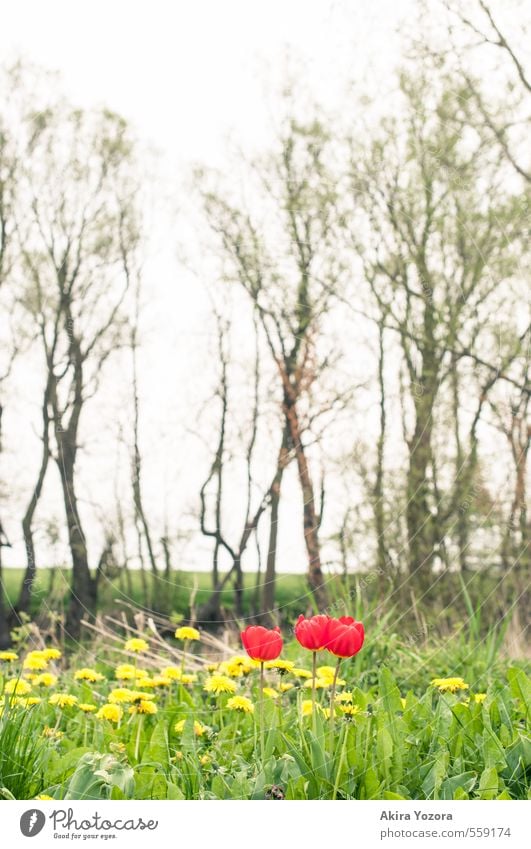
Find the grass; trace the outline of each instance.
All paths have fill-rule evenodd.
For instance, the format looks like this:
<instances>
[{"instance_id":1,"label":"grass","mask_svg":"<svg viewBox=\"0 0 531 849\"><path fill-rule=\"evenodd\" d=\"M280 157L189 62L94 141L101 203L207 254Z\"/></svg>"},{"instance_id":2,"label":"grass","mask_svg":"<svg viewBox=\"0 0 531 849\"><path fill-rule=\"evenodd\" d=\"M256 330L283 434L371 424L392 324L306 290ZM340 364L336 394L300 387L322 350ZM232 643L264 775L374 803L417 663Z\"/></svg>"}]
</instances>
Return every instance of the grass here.
<instances>
[{"instance_id":1,"label":"grass","mask_svg":"<svg viewBox=\"0 0 531 849\"><path fill-rule=\"evenodd\" d=\"M528 734L531 685L524 662L509 665L499 654L500 629L485 640L476 620L452 638L418 651L391 629L392 620L366 614L366 643L355 659L342 661L336 700L331 721L331 656L324 652L319 657L317 708L311 713L311 685L301 672L266 671L267 694L261 704L258 671L249 661L233 661L218 668L237 695L248 697L255 710L248 714L229 708L233 692L207 693L204 682L212 673L188 649L184 678L175 640L151 645L148 653L128 658L131 679L118 681L116 667L123 645L122 638L98 640L76 656L49 663L58 680L49 688L33 683L29 696L5 696L4 711L0 720L0 783L4 797L33 798L41 793L56 799L110 798L115 799L263 799L528 799L531 768L531 745ZM282 655L306 671L311 669L310 654L290 640ZM98 716L99 707L113 701L112 691L125 688L117 722ZM441 692L430 683L432 678L462 676L467 686L454 692ZM157 712L138 714L130 690L145 694ZM75 669L91 665L104 678L94 682L75 679ZM3 681L29 675L17 662L3 665ZM78 701L62 708L49 702L52 693L68 693ZM157 675L169 663L173 666L172 678ZM78 704L91 704L95 710L84 714ZM41 699L29 706L27 697Z\"/></svg>"}]
</instances>

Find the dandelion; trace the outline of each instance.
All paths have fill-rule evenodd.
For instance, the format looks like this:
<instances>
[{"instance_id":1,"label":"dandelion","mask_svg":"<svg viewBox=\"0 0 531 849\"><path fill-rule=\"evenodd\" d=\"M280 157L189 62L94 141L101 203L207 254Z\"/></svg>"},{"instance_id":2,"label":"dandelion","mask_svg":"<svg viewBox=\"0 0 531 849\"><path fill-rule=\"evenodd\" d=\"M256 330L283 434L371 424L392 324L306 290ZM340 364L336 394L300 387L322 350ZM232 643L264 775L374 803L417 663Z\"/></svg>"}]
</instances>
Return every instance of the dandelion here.
<instances>
[{"instance_id":1,"label":"dandelion","mask_svg":"<svg viewBox=\"0 0 531 849\"><path fill-rule=\"evenodd\" d=\"M49 698L48 703L51 705L60 707L62 709L66 707L72 707L77 704L78 700L76 696L66 693L55 693Z\"/></svg>"},{"instance_id":2,"label":"dandelion","mask_svg":"<svg viewBox=\"0 0 531 849\"><path fill-rule=\"evenodd\" d=\"M458 691L468 689L469 685L460 677L452 677L448 678L436 678L431 681L431 685L437 688L441 692L449 692L454 693Z\"/></svg>"},{"instance_id":3,"label":"dandelion","mask_svg":"<svg viewBox=\"0 0 531 849\"><path fill-rule=\"evenodd\" d=\"M251 700L244 696L234 696L229 698L227 702L227 708L231 710L240 711L244 713L254 713L254 706Z\"/></svg>"},{"instance_id":4,"label":"dandelion","mask_svg":"<svg viewBox=\"0 0 531 849\"><path fill-rule=\"evenodd\" d=\"M32 687L29 683L23 680L19 679L11 678L13 679L8 679L6 683L5 682L4 692L8 694L19 695L24 696L31 692Z\"/></svg>"},{"instance_id":5,"label":"dandelion","mask_svg":"<svg viewBox=\"0 0 531 849\"><path fill-rule=\"evenodd\" d=\"M344 691L344 692L337 694L335 700L337 703L348 702L352 702L353 698L353 695L351 691Z\"/></svg>"},{"instance_id":6,"label":"dandelion","mask_svg":"<svg viewBox=\"0 0 531 849\"><path fill-rule=\"evenodd\" d=\"M263 694L268 697L273 699L278 698L279 694L278 693L274 688L268 687L264 687L263 690Z\"/></svg>"},{"instance_id":7,"label":"dandelion","mask_svg":"<svg viewBox=\"0 0 531 849\"><path fill-rule=\"evenodd\" d=\"M333 679L335 672L335 667L329 666L321 666L317 668L317 676L324 678L329 678Z\"/></svg>"},{"instance_id":8,"label":"dandelion","mask_svg":"<svg viewBox=\"0 0 531 849\"><path fill-rule=\"evenodd\" d=\"M279 684L279 688L282 693L283 693L288 691L294 687L294 684L286 682L282 682Z\"/></svg>"},{"instance_id":9,"label":"dandelion","mask_svg":"<svg viewBox=\"0 0 531 849\"><path fill-rule=\"evenodd\" d=\"M126 751L126 746L124 742L120 741L114 741L109 744L109 749L114 752L118 754L124 754Z\"/></svg>"},{"instance_id":10,"label":"dandelion","mask_svg":"<svg viewBox=\"0 0 531 849\"><path fill-rule=\"evenodd\" d=\"M480 704L484 702L488 694L484 693L477 693L475 694L474 695L474 699L475 703L479 703Z\"/></svg>"},{"instance_id":11,"label":"dandelion","mask_svg":"<svg viewBox=\"0 0 531 849\"><path fill-rule=\"evenodd\" d=\"M129 713L134 714L146 714L153 715L157 713L158 709L156 705L152 701L144 700L142 699L132 705L129 709Z\"/></svg>"},{"instance_id":12,"label":"dandelion","mask_svg":"<svg viewBox=\"0 0 531 849\"><path fill-rule=\"evenodd\" d=\"M121 707L117 704L107 703L100 708L96 714L96 718L106 720L111 722L118 723L121 719L123 715L123 711Z\"/></svg>"},{"instance_id":13,"label":"dandelion","mask_svg":"<svg viewBox=\"0 0 531 849\"><path fill-rule=\"evenodd\" d=\"M58 730L49 726L45 726L41 732L41 736L50 739L55 739L59 740L64 736L64 732Z\"/></svg>"},{"instance_id":14,"label":"dandelion","mask_svg":"<svg viewBox=\"0 0 531 849\"><path fill-rule=\"evenodd\" d=\"M200 736L204 735L207 730L207 726L204 725L198 721L194 719L193 726L193 731L196 736ZM182 719L175 724L174 729L176 733L182 733L185 727L187 721L186 719Z\"/></svg>"},{"instance_id":15,"label":"dandelion","mask_svg":"<svg viewBox=\"0 0 531 849\"><path fill-rule=\"evenodd\" d=\"M211 759L209 755L205 754L200 757L199 761L202 766L206 766L210 764L211 763Z\"/></svg>"},{"instance_id":16,"label":"dandelion","mask_svg":"<svg viewBox=\"0 0 531 849\"><path fill-rule=\"evenodd\" d=\"M28 697L15 697L15 703L20 706L26 708L36 705L41 703L42 699L34 696Z\"/></svg>"},{"instance_id":17,"label":"dandelion","mask_svg":"<svg viewBox=\"0 0 531 849\"><path fill-rule=\"evenodd\" d=\"M183 673L181 677L181 683L184 684L188 684L195 683L197 680L197 675L193 674L191 674Z\"/></svg>"},{"instance_id":18,"label":"dandelion","mask_svg":"<svg viewBox=\"0 0 531 849\"><path fill-rule=\"evenodd\" d=\"M218 663L210 663L206 665L206 670L210 673L216 672L219 668L220 664Z\"/></svg>"},{"instance_id":19,"label":"dandelion","mask_svg":"<svg viewBox=\"0 0 531 849\"><path fill-rule=\"evenodd\" d=\"M82 712L87 713L91 713L97 710L97 707L94 705L86 703L81 703L77 705L79 706L78 707Z\"/></svg>"},{"instance_id":20,"label":"dandelion","mask_svg":"<svg viewBox=\"0 0 531 849\"><path fill-rule=\"evenodd\" d=\"M302 700L301 705L301 715L304 717L312 715L313 711L313 704L311 698L306 700Z\"/></svg>"},{"instance_id":21,"label":"dandelion","mask_svg":"<svg viewBox=\"0 0 531 849\"><path fill-rule=\"evenodd\" d=\"M340 705L340 709L341 713L345 715L346 717L351 718L356 715L360 713L360 709L359 706L351 704L344 704Z\"/></svg>"},{"instance_id":22,"label":"dandelion","mask_svg":"<svg viewBox=\"0 0 531 849\"><path fill-rule=\"evenodd\" d=\"M179 627L175 632L175 638L186 641L196 640L200 640L200 632L195 628L187 626Z\"/></svg>"},{"instance_id":23,"label":"dandelion","mask_svg":"<svg viewBox=\"0 0 531 849\"><path fill-rule=\"evenodd\" d=\"M33 681L33 686L38 686L51 687L55 685L57 681L57 676L49 672L45 672L38 675L34 676Z\"/></svg>"},{"instance_id":24,"label":"dandelion","mask_svg":"<svg viewBox=\"0 0 531 849\"><path fill-rule=\"evenodd\" d=\"M150 701L155 699L157 697L151 693L146 693L142 691L130 691L130 696L131 696L130 700L133 702L142 701Z\"/></svg>"},{"instance_id":25,"label":"dandelion","mask_svg":"<svg viewBox=\"0 0 531 849\"><path fill-rule=\"evenodd\" d=\"M136 679L135 683L137 687L144 688L151 688L155 686L153 679L148 675L146 674Z\"/></svg>"},{"instance_id":26,"label":"dandelion","mask_svg":"<svg viewBox=\"0 0 531 849\"><path fill-rule=\"evenodd\" d=\"M296 667L291 670L291 673L297 677L305 679L308 679L312 678L312 673L308 670L302 668L298 668Z\"/></svg>"},{"instance_id":27,"label":"dandelion","mask_svg":"<svg viewBox=\"0 0 531 849\"><path fill-rule=\"evenodd\" d=\"M149 645L147 641L141 638L130 638L125 642L124 646L125 650L130 651L136 653L141 653L146 651L149 649Z\"/></svg>"},{"instance_id":28,"label":"dandelion","mask_svg":"<svg viewBox=\"0 0 531 849\"><path fill-rule=\"evenodd\" d=\"M135 701L135 696L134 691L127 688L115 688L109 693L108 700L112 704L129 703Z\"/></svg>"},{"instance_id":29,"label":"dandelion","mask_svg":"<svg viewBox=\"0 0 531 849\"><path fill-rule=\"evenodd\" d=\"M129 664L122 664L117 667L115 671L115 678L118 680L132 680L136 678L139 674L135 667Z\"/></svg>"},{"instance_id":30,"label":"dandelion","mask_svg":"<svg viewBox=\"0 0 531 849\"><path fill-rule=\"evenodd\" d=\"M104 680L105 676L91 668L84 667L76 671L74 676L75 680L85 680L91 682L98 682Z\"/></svg>"},{"instance_id":31,"label":"dandelion","mask_svg":"<svg viewBox=\"0 0 531 849\"><path fill-rule=\"evenodd\" d=\"M11 663L17 660L19 656L15 652L11 651L0 651L0 661Z\"/></svg>"},{"instance_id":32,"label":"dandelion","mask_svg":"<svg viewBox=\"0 0 531 849\"><path fill-rule=\"evenodd\" d=\"M172 679L169 677L161 675L157 675L152 677L151 684L152 687L166 687L171 685Z\"/></svg>"},{"instance_id":33,"label":"dandelion","mask_svg":"<svg viewBox=\"0 0 531 849\"><path fill-rule=\"evenodd\" d=\"M48 660L55 660L60 659L62 655L61 651L55 648L45 648L41 653L44 658Z\"/></svg>"},{"instance_id":34,"label":"dandelion","mask_svg":"<svg viewBox=\"0 0 531 849\"><path fill-rule=\"evenodd\" d=\"M174 666L167 666L161 670L161 675L171 680L179 681L182 676L182 672L178 667Z\"/></svg>"},{"instance_id":35,"label":"dandelion","mask_svg":"<svg viewBox=\"0 0 531 849\"><path fill-rule=\"evenodd\" d=\"M39 655L31 653L27 655L23 662L23 668L26 669L36 671L41 671L46 669L48 665L48 661L43 657Z\"/></svg>"},{"instance_id":36,"label":"dandelion","mask_svg":"<svg viewBox=\"0 0 531 849\"><path fill-rule=\"evenodd\" d=\"M218 694L225 693L232 693L236 692L236 685L231 679L226 676L219 674L214 674L206 679L203 689L207 692Z\"/></svg>"},{"instance_id":37,"label":"dandelion","mask_svg":"<svg viewBox=\"0 0 531 849\"><path fill-rule=\"evenodd\" d=\"M280 673L292 672L295 668L295 664L291 661L285 660L279 658L275 660L264 662L264 668L278 671Z\"/></svg>"},{"instance_id":38,"label":"dandelion","mask_svg":"<svg viewBox=\"0 0 531 849\"><path fill-rule=\"evenodd\" d=\"M33 798L35 798L35 800L42 801L54 801L54 798L48 795L44 794L40 794Z\"/></svg>"}]
</instances>

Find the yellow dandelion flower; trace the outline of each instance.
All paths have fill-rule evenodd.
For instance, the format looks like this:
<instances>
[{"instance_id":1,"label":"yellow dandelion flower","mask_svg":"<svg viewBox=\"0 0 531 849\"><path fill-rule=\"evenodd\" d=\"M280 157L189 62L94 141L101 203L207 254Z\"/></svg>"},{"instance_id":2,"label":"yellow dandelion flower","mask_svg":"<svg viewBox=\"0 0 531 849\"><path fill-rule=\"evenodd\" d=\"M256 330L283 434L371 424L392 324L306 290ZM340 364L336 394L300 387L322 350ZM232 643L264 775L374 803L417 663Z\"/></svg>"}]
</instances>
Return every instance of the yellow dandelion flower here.
<instances>
[{"instance_id":1,"label":"yellow dandelion flower","mask_svg":"<svg viewBox=\"0 0 531 849\"><path fill-rule=\"evenodd\" d=\"M149 648L149 644L145 639L139 638L130 638L125 642L124 646L125 650L137 653L146 652Z\"/></svg>"},{"instance_id":2,"label":"yellow dandelion flower","mask_svg":"<svg viewBox=\"0 0 531 849\"><path fill-rule=\"evenodd\" d=\"M15 661L18 659L18 655L12 651L0 651L0 661L10 663Z\"/></svg>"},{"instance_id":3,"label":"yellow dandelion flower","mask_svg":"<svg viewBox=\"0 0 531 849\"><path fill-rule=\"evenodd\" d=\"M97 710L97 707L94 705L86 703L81 703L77 705L79 706L78 707L81 711L85 713L89 713L93 712Z\"/></svg>"},{"instance_id":4,"label":"yellow dandelion flower","mask_svg":"<svg viewBox=\"0 0 531 849\"><path fill-rule=\"evenodd\" d=\"M21 679L12 678L7 680L4 687L4 692L8 694L19 695L24 696L31 692L32 687L28 682Z\"/></svg>"},{"instance_id":5,"label":"yellow dandelion flower","mask_svg":"<svg viewBox=\"0 0 531 849\"><path fill-rule=\"evenodd\" d=\"M246 713L254 713L254 706L251 700L244 696L234 696L229 698L227 702L227 707L231 710L235 710L240 711Z\"/></svg>"},{"instance_id":6,"label":"yellow dandelion flower","mask_svg":"<svg viewBox=\"0 0 531 849\"><path fill-rule=\"evenodd\" d=\"M155 699L157 697L151 693L146 693L142 691L130 691L130 700L134 703L138 701L150 701Z\"/></svg>"},{"instance_id":7,"label":"yellow dandelion flower","mask_svg":"<svg viewBox=\"0 0 531 849\"><path fill-rule=\"evenodd\" d=\"M335 667L329 666L321 666L317 668L317 675L320 677L333 679L335 672Z\"/></svg>"},{"instance_id":8,"label":"yellow dandelion flower","mask_svg":"<svg viewBox=\"0 0 531 849\"><path fill-rule=\"evenodd\" d=\"M157 713L158 709L156 705L151 701L145 700L140 700L134 703L129 709L129 713L134 714L146 714L153 715Z\"/></svg>"},{"instance_id":9,"label":"yellow dandelion flower","mask_svg":"<svg viewBox=\"0 0 531 849\"><path fill-rule=\"evenodd\" d=\"M475 694L474 695L474 699L475 703L479 703L480 704L484 702L488 694L484 693L477 693Z\"/></svg>"},{"instance_id":10,"label":"yellow dandelion flower","mask_svg":"<svg viewBox=\"0 0 531 849\"><path fill-rule=\"evenodd\" d=\"M140 688L148 688L146 689L152 688L156 686L153 678L145 674L144 676L137 678L135 682L135 685Z\"/></svg>"},{"instance_id":11,"label":"yellow dandelion flower","mask_svg":"<svg viewBox=\"0 0 531 849\"><path fill-rule=\"evenodd\" d=\"M76 671L74 676L75 680L85 680L91 682L98 682L104 680L105 676L91 668L84 667Z\"/></svg>"},{"instance_id":12,"label":"yellow dandelion flower","mask_svg":"<svg viewBox=\"0 0 531 849\"><path fill-rule=\"evenodd\" d=\"M191 674L183 673L181 677L181 683L184 684L188 684L195 683L197 680L197 675L195 674Z\"/></svg>"},{"instance_id":13,"label":"yellow dandelion flower","mask_svg":"<svg viewBox=\"0 0 531 849\"><path fill-rule=\"evenodd\" d=\"M134 691L127 688L115 688L109 693L108 698L108 702L112 704L129 703L135 701L135 696Z\"/></svg>"},{"instance_id":14,"label":"yellow dandelion flower","mask_svg":"<svg viewBox=\"0 0 531 849\"><path fill-rule=\"evenodd\" d=\"M301 715L304 717L312 715L313 706L312 699L306 700L301 700Z\"/></svg>"},{"instance_id":15,"label":"yellow dandelion flower","mask_svg":"<svg viewBox=\"0 0 531 849\"><path fill-rule=\"evenodd\" d=\"M344 715L348 717L352 717L361 712L359 706L350 704L340 704L340 710Z\"/></svg>"},{"instance_id":16,"label":"yellow dandelion flower","mask_svg":"<svg viewBox=\"0 0 531 849\"><path fill-rule=\"evenodd\" d=\"M263 689L263 693L266 697L271 698L273 699L278 698L279 694L274 688L268 687L264 687Z\"/></svg>"},{"instance_id":17,"label":"yellow dandelion flower","mask_svg":"<svg viewBox=\"0 0 531 849\"><path fill-rule=\"evenodd\" d=\"M267 669L276 670L280 672L292 672L295 668L295 664L291 661L286 660L279 658L278 659L264 662L264 668Z\"/></svg>"},{"instance_id":18,"label":"yellow dandelion flower","mask_svg":"<svg viewBox=\"0 0 531 849\"><path fill-rule=\"evenodd\" d=\"M139 672L135 667L129 664L121 664L116 668L115 673L115 678L118 680L133 680L138 676Z\"/></svg>"},{"instance_id":19,"label":"yellow dandelion flower","mask_svg":"<svg viewBox=\"0 0 531 849\"><path fill-rule=\"evenodd\" d=\"M161 670L161 675L171 680L179 681L182 676L182 670L175 666L167 666Z\"/></svg>"},{"instance_id":20,"label":"yellow dandelion flower","mask_svg":"<svg viewBox=\"0 0 531 849\"><path fill-rule=\"evenodd\" d=\"M49 726L45 726L43 729L42 733L41 733L43 737L51 739L60 739L64 736L64 732L58 730Z\"/></svg>"},{"instance_id":21,"label":"yellow dandelion flower","mask_svg":"<svg viewBox=\"0 0 531 849\"><path fill-rule=\"evenodd\" d=\"M199 759L200 763L202 766L206 766L210 764L211 763L211 759L209 755L207 754L203 754Z\"/></svg>"},{"instance_id":22,"label":"yellow dandelion flower","mask_svg":"<svg viewBox=\"0 0 531 849\"><path fill-rule=\"evenodd\" d=\"M48 795L44 794L40 794L33 798L35 798L35 800L42 801L54 801L54 798Z\"/></svg>"},{"instance_id":23,"label":"yellow dandelion flower","mask_svg":"<svg viewBox=\"0 0 531 849\"><path fill-rule=\"evenodd\" d=\"M123 711L121 707L117 704L107 703L100 708L96 714L96 718L106 720L111 722L118 723L121 719L123 715Z\"/></svg>"},{"instance_id":24,"label":"yellow dandelion flower","mask_svg":"<svg viewBox=\"0 0 531 849\"><path fill-rule=\"evenodd\" d=\"M152 687L166 687L172 685L172 679L169 677L161 675L157 675L152 677L151 684Z\"/></svg>"},{"instance_id":25,"label":"yellow dandelion flower","mask_svg":"<svg viewBox=\"0 0 531 849\"><path fill-rule=\"evenodd\" d=\"M48 703L51 705L60 707L61 709L67 707L72 707L77 704L78 700L76 696L66 693L55 693L48 699Z\"/></svg>"},{"instance_id":26,"label":"yellow dandelion flower","mask_svg":"<svg viewBox=\"0 0 531 849\"><path fill-rule=\"evenodd\" d=\"M229 677L219 674L214 674L206 679L203 689L207 692L211 692L216 694L225 693L232 693L236 692L236 685Z\"/></svg>"},{"instance_id":27,"label":"yellow dandelion flower","mask_svg":"<svg viewBox=\"0 0 531 849\"><path fill-rule=\"evenodd\" d=\"M195 628L187 626L179 627L175 632L175 638L186 641L195 640L200 640L200 632Z\"/></svg>"},{"instance_id":28,"label":"yellow dandelion flower","mask_svg":"<svg viewBox=\"0 0 531 849\"><path fill-rule=\"evenodd\" d=\"M197 736L202 736L208 730L206 726L194 719L193 726L194 734ZM175 724L174 729L176 733L182 733L185 727L187 721L186 719L182 719Z\"/></svg>"},{"instance_id":29,"label":"yellow dandelion flower","mask_svg":"<svg viewBox=\"0 0 531 849\"><path fill-rule=\"evenodd\" d=\"M45 659L50 660L55 660L60 659L62 655L61 651L55 648L47 648L42 651L42 655Z\"/></svg>"},{"instance_id":30,"label":"yellow dandelion flower","mask_svg":"<svg viewBox=\"0 0 531 849\"><path fill-rule=\"evenodd\" d=\"M282 682L279 684L279 688L281 692L286 692L293 688L295 684Z\"/></svg>"},{"instance_id":31,"label":"yellow dandelion flower","mask_svg":"<svg viewBox=\"0 0 531 849\"><path fill-rule=\"evenodd\" d=\"M448 678L436 678L431 681L431 685L437 688L441 692L449 692L454 693L458 691L468 689L469 685L460 677L452 677Z\"/></svg>"},{"instance_id":32,"label":"yellow dandelion flower","mask_svg":"<svg viewBox=\"0 0 531 849\"><path fill-rule=\"evenodd\" d=\"M40 697L30 696L28 697L15 697L15 703L20 706L26 708L36 705L41 703L42 699Z\"/></svg>"},{"instance_id":33,"label":"yellow dandelion flower","mask_svg":"<svg viewBox=\"0 0 531 849\"><path fill-rule=\"evenodd\" d=\"M48 661L43 657L34 654L30 654L26 656L23 662L23 668L26 669L36 671L41 671L46 669L48 665Z\"/></svg>"},{"instance_id":34,"label":"yellow dandelion flower","mask_svg":"<svg viewBox=\"0 0 531 849\"><path fill-rule=\"evenodd\" d=\"M33 681L33 686L38 686L51 687L55 685L57 681L57 676L49 672L45 672L38 675L34 676Z\"/></svg>"},{"instance_id":35,"label":"yellow dandelion flower","mask_svg":"<svg viewBox=\"0 0 531 849\"><path fill-rule=\"evenodd\" d=\"M339 703L346 702L352 702L353 696L352 692L350 691L343 691L342 693L336 694L335 701Z\"/></svg>"},{"instance_id":36,"label":"yellow dandelion flower","mask_svg":"<svg viewBox=\"0 0 531 849\"><path fill-rule=\"evenodd\" d=\"M216 672L218 669L220 664L218 663L210 663L206 665L206 670L210 673Z\"/></svg>"},{"instance_id":37,"label":"yellow dandelion flower","mask_svg":"<svg viewBox=\"0 0 531 849\"><path fill-rule=\"evenodd\" d=\"M312 678L312 673L306 669L294 667L291 671L291 673L297 677L305 679L309 679Z\"/></svg>"},{"instance_id":38,"label":"yellow dandelion flower","mask_svg":"<svg viewBox=\"0 0 531 849\"><path fill-rule=\"evenodd\" d=\"M182 761L184 757L183 752L177 750L173 758L170 758L170 761Z\"/></svg>"},{"instance_id":39,"label":"yellow dandelion flower","mask_svg":"<svg viewBox=\"0 0 531 849\"><path fill-rule=\"evenodd\" d=\"M109 744L110 751L120 754L124 754L126 751L126 746L124 742L120 741L114 741Z\"/></svg>"}]
</instances>

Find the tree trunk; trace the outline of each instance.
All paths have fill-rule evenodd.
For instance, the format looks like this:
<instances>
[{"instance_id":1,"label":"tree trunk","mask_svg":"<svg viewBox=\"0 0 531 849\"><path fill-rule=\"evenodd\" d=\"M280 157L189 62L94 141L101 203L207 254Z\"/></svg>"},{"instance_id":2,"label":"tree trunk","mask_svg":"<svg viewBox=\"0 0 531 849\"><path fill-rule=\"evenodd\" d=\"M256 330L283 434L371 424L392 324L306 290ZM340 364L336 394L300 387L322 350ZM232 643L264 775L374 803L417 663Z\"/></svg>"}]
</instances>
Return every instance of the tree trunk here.
<instances>
[{"instance_id":1,"label":"tree trunk","mask_svg":"<svg viewBox=\"0 0 531 849\"><path fill-rule=\"evenodd\" d=\"M21 612L28 613L30 605L32 589L36 573L36 564L32 525L35 513L42 491L50 457L49 438L49 415L48 411L49 387L47 387L45 392L42 412L43 416L43 442L41 463L34 489L22 521L22 529L26 552L26 568L16 608L17 615Z\"/></svg>"},{"instance_id":2,"label":"tree trunk","mask_svg":"<svg viewBox=\"0 0 531 849\"><path fill-rule=\"evenodd\" d=\"M432 431L432 403L422 403L423 397L417 405L416 425L413 437L409 442L409 464L407 478L407 502L406 515L409 549L409 570L411 575L416 574L419 578L431 570L434 549L433 524L430 508L430 488L428 478L428 472L432 465L431 445Z\"/></svg>"},{"instance_id":3,"label":"tree trunk","mask_svg":"<svg viewBox=\"0 0 531 849\"><path fill-rule=\"evenodd\" d=\"M308 560L308 582L313 595L319 609L325 609L327 602L327 596L321 564L319 540L318 536L319 522L315 504L315 496L305 450L301 440L300 427L297 408L295 404L286 399L284 405L291 443L295 452L303 502L303 514L304 538Z\"/></svg>"},{"instance_id":4,"label":"tree trunk","mask_svg":"<svg viewBox=\"0 0 531 849\"><path fill-rule=\"evenodd\" d=\"M87 548L78 508L78 501L75 489L75 458L76 452L71 435L56 428L56 434L59 452L58 461L63 493L70 551L72 560L72 572L71 595L66 617L65 630L70 637L75 639L79 637L81 619L87 614L92 617L96 611L97 588L89 569Z\"/></svg>"},{"instance_id":5,"label":"tree trunk","mask_svg":"<svg viewBox=\"0 0 531 849\"><path fill-rule=\"evenodd\" d=\"M283 430L282 440L277 461L276 473L271 488L271 513L269 539L267 552L265 576L263 590L261 617L266 621L271 620L271 613L275 606L276 570L276 559L278 535L278 525L281 488L284 471L287 465L289 453L288 449L289 437L289 430L286 423Z\"/></svg>"}]
</instances>

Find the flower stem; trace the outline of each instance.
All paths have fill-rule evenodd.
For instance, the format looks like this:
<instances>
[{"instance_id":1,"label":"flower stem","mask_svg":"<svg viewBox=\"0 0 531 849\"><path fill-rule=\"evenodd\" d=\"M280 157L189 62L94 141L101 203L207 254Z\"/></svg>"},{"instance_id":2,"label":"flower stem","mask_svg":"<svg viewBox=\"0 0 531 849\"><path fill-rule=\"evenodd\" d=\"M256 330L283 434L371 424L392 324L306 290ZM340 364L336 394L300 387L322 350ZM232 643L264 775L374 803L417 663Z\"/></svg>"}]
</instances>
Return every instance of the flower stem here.
<instances>
[{"instance_id":1,"label":"flower stem","mask_svg":"<svg viewBox=\"0 0 531 849\"><path fill-rule=\"evenodd\" d=\"M264 763L264 754L265 750L264 737L264 718L263 714L264 708L264 662L260 660L260 694L259 709L260 739L261 756L262 764Z\"/></svg>"},{"instance_id":2,"label":"flower stem","mask_svg":"<svg viewBox=\"0 0 531 849\"><path fill-rule=\"evenodd\" d=\"M313 650L312 655L313 655L312 662L312 725L313 733L316 734L316 717L315 713L316 707L316 672L317 652Z\"/></svg>"},{"instance_id":3,"label":"flower stem","mask_svg":"<svg viewBox=\"0 0 531 849\"><path fill-rule=\"evenodd\" d=\"M138 720L136 736L135 743L135 761L138 763L139 754L140 740L143 716L139 714Z\"/></svg>"},{"instance_id":4,"label":"flower stem","mask_svg":"<svg viewBox=\"0 0 531 849\"><path fill-rule=\"evenodd\" d=\"M342 658L338 657L332 685L330 704L330 741L331 749L333 752L334 732L335 708L335 704L336 686L339 670Z\"/></svg>"}]
</instances>

